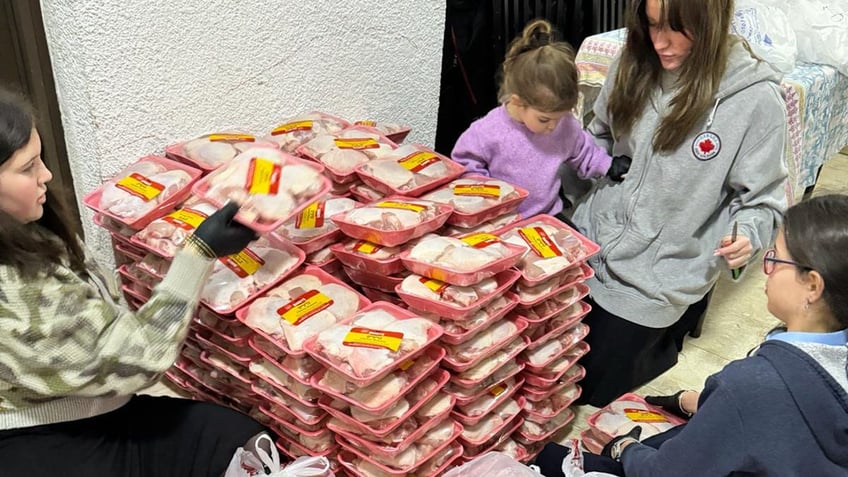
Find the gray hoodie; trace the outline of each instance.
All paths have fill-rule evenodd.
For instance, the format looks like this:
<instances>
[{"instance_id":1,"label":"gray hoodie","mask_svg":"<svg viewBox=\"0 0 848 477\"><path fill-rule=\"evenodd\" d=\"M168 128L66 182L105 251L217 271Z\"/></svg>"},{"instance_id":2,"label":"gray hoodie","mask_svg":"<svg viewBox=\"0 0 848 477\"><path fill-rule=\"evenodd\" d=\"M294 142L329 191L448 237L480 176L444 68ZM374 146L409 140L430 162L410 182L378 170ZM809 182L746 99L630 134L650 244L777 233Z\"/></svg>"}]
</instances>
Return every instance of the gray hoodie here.
<instances>
[{"instance_id":1,"label":"gray hoodie","mask_svg":"<svg viewBox=\"0 0 848 477\"><path fill-rule=\"evenodd\" d=\"M652 136L675 91L658 87L629 134L613 142L610 132L607 102L617 69L616 61L594 106L595 118L588 128L599 144L606 145L613 155L629 155L633 160L631 168L622 184L602 179L576 205L573 220L590 238L601 245L601 252L589 261L597 276L588 282L594 300L607 311L640 325L657 328L670 326L679 319L687 307L704 296L722 271L728 272L724 258L713 255L723 237L731 234L734 221L738 221L738 234L749 238L755 253L771 243L786 203L786 170L783 164L787 123L779 74L766 63L757 61L738 42L731 51L727 70L717 92L715 107L674 153L662 154L652 151Z\"/></svg>"}]
</instances>

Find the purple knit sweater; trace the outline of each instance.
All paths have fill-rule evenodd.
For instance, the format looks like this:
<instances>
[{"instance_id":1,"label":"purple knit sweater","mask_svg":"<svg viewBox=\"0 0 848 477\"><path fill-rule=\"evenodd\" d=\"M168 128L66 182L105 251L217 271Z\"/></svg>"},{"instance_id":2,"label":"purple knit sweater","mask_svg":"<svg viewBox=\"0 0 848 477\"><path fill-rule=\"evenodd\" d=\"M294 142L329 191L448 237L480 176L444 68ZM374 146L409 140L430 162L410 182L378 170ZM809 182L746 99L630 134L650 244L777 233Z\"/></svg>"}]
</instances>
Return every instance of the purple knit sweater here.
<instances>
[{"instance_id":1,"label":"purple knit sweater","mask_svg":"<svg viewBox=\"0 0 848 477\"><path fill-rule=\"evenodd\" d=\"M581 178L593 178L605 175L612 163L608 153L596 145L590 135L581 128L576 118L568 113L550 134L535 134L524 125L512 119L503 105L492 110L484 117L474 122L459 138L452 152L452 158L466 167L466 174L480 174L508 182L529 190L529 195L517 210L525 217L541 214L555 215L562 210L562 202L559 196L561 182L558 172L561 163L574 167Z\"/></svg>"}]
</instances>

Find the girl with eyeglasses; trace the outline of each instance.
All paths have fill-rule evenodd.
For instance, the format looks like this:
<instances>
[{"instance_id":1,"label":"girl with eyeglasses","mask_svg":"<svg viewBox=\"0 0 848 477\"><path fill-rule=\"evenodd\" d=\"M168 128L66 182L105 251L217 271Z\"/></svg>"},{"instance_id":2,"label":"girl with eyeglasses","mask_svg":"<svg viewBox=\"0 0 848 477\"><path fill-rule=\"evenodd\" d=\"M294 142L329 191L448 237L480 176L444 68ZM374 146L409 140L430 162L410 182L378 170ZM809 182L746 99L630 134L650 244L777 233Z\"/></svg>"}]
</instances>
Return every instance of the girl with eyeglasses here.
<instances>
[{"instance_id":1,"label":"girl with eyeglasses","mask_svg":"<svg viewBox=\"0 0 848 477\"><path fill-rule=\"evenodd\" d=\"M768 334L764 342L748 357L728 364L724 369L708 378L703 392L685 391L668 404L673 410L693 414L688 423L639 444L637 428L607 443L605 454L613 459L600 460L595 456L588 459L600 470L633 477L652 476L788 476L813 475L820 477L848 475L848 285L848 195L829 195L802 202L788 209L774 247L764 254L764 270L767 275L766 290L768 310L785 325ZM539 457L538 463L562 462L562 448L550 443ZM562 475L561 471L543 468L543 476Z\"/></svg>"}]
</instances>

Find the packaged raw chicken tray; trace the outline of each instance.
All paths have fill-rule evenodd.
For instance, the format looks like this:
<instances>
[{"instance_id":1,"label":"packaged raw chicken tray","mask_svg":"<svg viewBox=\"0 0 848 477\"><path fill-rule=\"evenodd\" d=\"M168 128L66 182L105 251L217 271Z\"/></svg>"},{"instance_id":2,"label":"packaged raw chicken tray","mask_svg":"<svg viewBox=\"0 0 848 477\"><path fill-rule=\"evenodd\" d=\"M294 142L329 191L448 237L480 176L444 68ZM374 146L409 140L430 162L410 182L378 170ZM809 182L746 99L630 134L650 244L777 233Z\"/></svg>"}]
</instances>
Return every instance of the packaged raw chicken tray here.
<instances>
[{"instance_id":1,"label":"packaged raw chicken tray","mask_svg":"<svg viewBox=\"0 0 848 477\"><path fill-rule=\"evenodd\" d=\"M422 197L435 202L449 204L454 207L454 213L448 220L449 224L466 228L478 226L482 223L514 211L528 195L528 191L524 189L499 180L480 175L467 175L450 183L445 186Z\"/></svg>"},{"instance_id":2,"label":"packaged raw chicken tray","mask_svg":"<svg viewBox=\"0 0 848 477\"><path fill-rule=\"evenodd\" d=\"M523 247L529 251L517 266L522 272L521 284L528 286L532 286L544 281L561 272L577 265L599 251L600 247L557 219L547 215L539 215L494 232L503 240Z\"/></svg>"},{"instance_id":3,"label":"packaged raw chicken tray","mask_svg":"<svg viewBox=\"0 0 848 477\"><path fill-rule=\"evenodd\" d=\"M523 385L525 379L518 377L512 377L488 389L488 390L479 397L463 404L458 404L452 412L452 416L464 426L472 426L477 424L491 412L512 397Z\"/></svg>"},{"instance_id":4,"label":"packaged raw chicken tray","mask_svg":"<svg viewBox=\"0 0 848 477\"><path fill-rule=\"evenodd\" d=\"M379 414L386 411L394 405L415 386L432 372L444 357L445 351L438 347L431 347L423 354L403 364L396 370L373 384L363 387L346 380L344 376L331 369L316 373L311 379L311 385L332 397L346 402L352 406L374 414Z\"/></svg>"},{"instance_id":5,"label":"packaged raw chicken tray","mask_svg":"<svg viewBox=\"0 0 848 477\"><path fill-rule=\"evenodd\" d=\"M404 278L411 273L407 271L403 271L396 275L384 275L348 267L344 266L343 270L346 276L354 283L362 287L372 288L385 293L393 293L396 286L402 282Z\"/></svg>"},{"instance_id":6,"label":"packaged raw chicken tray","mask_svg":"<svg viewBox=\"0 0 848 477\"><path fill-rule=\"evenodd\" d=\"M563 413L581 394L581 388L575 384L567 384L563 389L547 398L539 401L526 400L524 407L525 416L531 417L534 422L543 422L547 419L551 419Z\"/></svg>"},{"instance_id":7,"label":"packaged raw chicken tray","mask_svg":"<svg viewBox=\"0 0 848 477\"><path fill-rule=\"evenodd\" d=\"M525 368L524 374L527 385L542 388L553 386L557 384L567 376L573 373L580 373L580 369L573 369L577 361L589 351L589 345L581 340L561 356L548 365L541 369L535 369Z\"/></svg>"},{"instance_id":8,"label":"packaged raw chicken tray","mask_svg":"<svg viewBox=\"0 0 848 477\"><path fill-rule=\"evenodd\" d=\"M515 338L527 328L527 322L520 318L499 320L470 340L459 345L445 345L447 353L444 361L445 366L457 372L463 372L473 367L487 357L493 354Z\"/></svg>"},{"instance_id":9,"label":"packaged raw chicken tray","mask_svg":"<svg viewBox=\"0 0 848 477\"><path fill-rule=\"evenodd\" d=\"M214 170L231 161L240 153L255 147L262 147L277 148L276 144L265 141L258 141L254 135L242 132L232 131L207 134L188 141L170 145L165 148L166 156L175 160L192 165L206 172Z\"/></svg>"},{"instance_id":10,"label":"packaged raw chicken tray","mask_svg":"<svg viewBox=\"0 0 848 477\"><path fill-rule=\"evenodd\" d=\"M411 127L395 123L381 122L370 120L361 120L353 122L355 126L363 126L372 128L384 135L389 139L397 144L402 143L411 130Z\"/></svg>"},{"instance_id":11,"label":"packaged raw chicken tray","mask_svg":"<svg viewBox=\"0 0 848 477\"><path fill-rule=\"evenodd\" d=\"M565 389L585 377L585 370L581 365L574 366L565 373L558 382L546 387L538 387L527 383L523 388L522 392L528 401L534 401L534 402L547 400L557 393L564 392Z\"/></svg>"},{"instance_id":12,"label":"packaged raw chicken tray","mask_svg":"<svg viewBox=\"0 0 848 477\"><path fill-rule=\"evenodd\" d=\"M476 425L465 426L460 437L466 450L466 454L475 454L469 451L471 447L477 447L490 446L497 443L499 438L504 438L511 433L507 429L511 430L521 418L520 414L525 401L522 397L509 399L487 414ZM474 449L478 452L484 449Z\"/></svg>"},{"instance_id":13,"label":"packaged raw chicken tray","mask_svg":"<svg viewBox=\"0 0 848 477\"><path fill-rule=\"evenodd\" d=\"M363 240L351 239L329 246L332 253L347 267L382 275L394 275L404 271L404 267L399 257L402 248L398 246L387 247Z\"/></svg>"},{"instance_id":14,"label":"packaged raw chicken tray","mask_svg":"<svg viewBox=\"0 0 848 477\"><path fill-rule=\"evenodd\" d=\"M578 341L584 337L588 332L588 326L578 323L591 309L591 306L584 302L580 301L560 312L551 319L544 322L531 325L525 329L524 335L532 340L527 350L534 350L547 344L551 340L558 337L570 329L573 335L579 336Z\"/></svg>"},{"instance_id":15,"label":"packaged raw chicken tray","mask_svg":"<svg viewBox=\"0 0 848 477\"><path fill-rule=\"evenodd\" d=\"M527 306L521 305L516 308L516 313L520 315L528 321L531 325L541 323L552 318L562 311L568 308L578 301L586 297L589 293L589 287L582 283L570 286L535 305L531 306Z\"/></svg>"},{"instance_id":16,"label":"packaged raw chicken tray","mask_svg":"<svg viewBox=\"0 0 848 477\"><path fill-rule=\"evenodd\" d=\"M295 152L298 147L311 140L320 134L335 134L352 125L347 121L333 115L316 111L313 111L291 117L283 121L272 130L264 139L273 142L282 150L291 153Z\"/></svg>"},{"instance_id":17,"label":"packaged raw chicken tray","mask_svg":"<svg viewBox=\"0 0 848 477\"><path fill-rule=\"evenodd\" d=\"M358 165L355 170L364 184L385 195L402 195L416 197L432 189L448 182L460 176L464 171L464 167L448 158L420 144L412 144L402 146L382 157Z\"/></svg>"},{"instance_id":18,"label":"packaged raw chicken tray","mask_svg":"<svg viewBox=\"0 0 848 477\"><path fill-rule=\"evenodd\" d=\"M307 355L299 357L290 355L284 352L281 347L258 334L252 334L248 339L248 346L254 350L261 356L270 362L279 364L279 368L300 382L305 385L310 385L310 381L311 376L324 369L322 365Z\"/></svg>"},{"instance_id":19,"label":"packaged raw chicken tray","mask_svg":"<svg viewBox=\"0 0 848 477\"><path fill-rule=\"evenodd\" d=\"M237 318L266 340L276 345L287 355L301 357L305 355L303 343L308 339L352 316L369 305L370 301L337 279L315 267L306 267L302 273L269 290L247 307L242 309L236 314Z\"/></svg>"},{"instance_id":20,"label":"packaged raw chicken tray","mask_svg":"<svg viewBox=\"0 0 848 477\"><path fill-rule=\"evenodd\" d=\"M510 213L508 214L499 216L493 219L488 220L472 227L461 227L454 225L447 225L441 230L441 235L446 236L459 238L479 233L492 233L497 230L505 228L509 225L519 222L522 218L520 214L516 213Z\"/></svg>"},{"instance_id":21,"label":"packaged raw chicken tray","mask_svg":"<svg viewBox=\"0 0 848 477\"><path fill-rule=\"evenodd\" d=\"M366 386L379 380L409 360L420 354L440 337L443 331L441 327L408 311L390 304L377 302L367 307L350 319L330 327L304 343L303 347L312 357L340 373L348 380L360 386Z\"/></svg>"},{"instance_id":22,"label":"packaged raw chicken tray","mask_svg":"<svg viewBox=\"0 0 848 477\"><path fill-rule=\"evenodd\" d=\"M520 427L515 432L514 437L518 443L525 445L531 445L543 441L549 440L554 434L562 429L573 421L575 414L573 410L566 407L561 412L550 418L539 419L531 415L525 415L524 421Z\"/></svg>"},{"instance_id":23,"label":"packaged raw chicken tray","mask_svg":"<svg viewBox=\"0 0 848 477\"><path fill-rule=\"evenodd\" d=\"M400 258L406 268L414 273L459 286L469 286L509 269L521 259L526 250L522 247L504 242L494 235L481 233L459 239L455 238L438 236L423 239L410 249L401 253Z\"/></svg>"},{"instance_id":24,"label":"packaged raw chicken tray","mask_svg":"<svg viewBox=\"0 0 848 477\"><path fill-rule=\"evenodd\" d=\"M451 345L458 345L473 339L480 333L485 330L493 323L500 320L516 306L517 302L517 297L509 291L497 297L481 309L477 311L465 320L442 319L439 324L445 329L441 341Z\"/></svg>"},{"instance_id":25,"label":"packaged raw chicken tray","mask_svg":"<svg viewBox=\"0 0 848 477\"><path fill-rule=\"evenodd\" d=\"M82 201L86 206L136 230L140 229L172 208L189 195L192 185L201 176L201 170L159 156L146 156L124 169L113 178L85 196Z\"/></svg>"},{"instance_id":26,"label":"packaged raw chicken tray","mask_svg":"<svg viewBox=\"0 0 848 477\"><path fill-rule=\"evenodd\" d=\"M466 319L502 294L518 279L519 273L514 270L506 270L490 278L486 278L471 286L463 286L451 285L447 283L415 274L406 277L401 284L396 287L395 291L411 308L437 314L443 318L459 320Z\"/></svg>"},{"instance_id":27,"label":"packaged raw chicken tray","mask_svg":"<svg viewBox=\"0 0 848 477\"><path fill-rule=\"evenodd\" d=\"M219 314L230 314L283 279L297 268L306 257L302 251L288 242L280 239L272 234L260 238L252 242L241 252L218 259L201 292L200 302Z\"/></svg>"},{"instance_id":28,"label":"packaged raw chicken tray","mask_svg":"<svg viewBox=\"0 0 848 477\"><path fill-rule=\"evenodd\" d=\"M587 263L581 263L580 265L566 270L533 285L529 285L521 280L519 280L513 291L519 296L519 302L521 306L525 308L537 306L549 300L570 288L594 276L594 271Z\"/></svg>"},{"instance_id":29,"label":"packaged raw chicken tray","mask_svg":"<svg viewBox=\"0 0 848 477\"><path fill-rule=\"evenodd\" d=\"M164 258L173 258L177 251L182 248L186 238L210 215L217 211L218 207L201 199L191 197L182 204L180 208L164 216L153 221L132 236L131 243Z\"/></svg>"},{"instance_id":30,"label":"packaged raw chicken tray","mask_svg":"<svg viewBox=\"0 0 848 477\"><path fill-rule=\"evenodd\" d=\"M392 196L334 216L330 219L348 236L388 247L397 246L436 230L443 225L453 210L452 206L398 196Z\"/></svg>"},{"instance_id":31,"label":"packaged raw chicken tray","mask_svg":"<svg viewBox=\"0 0 848 477\"><path fill-rule=\"evenodd\" d=\"M609 405L589 416L588 423L592 433L599 441L604 442L628 432L637 425L642 427L642 439L664 432L678 425L685 423L684 420L667 412L656 406L650 405L640 396L630 393L623 395Z\"/></svg>"},{"instance_id":32,"label":"packaged raw chicken tray","mask_svg":"<svg viewBox=\"0 0 848 477\"><path fill-rule=\"evenodd\" d=\"M589 331L588 325L581 323L577 324L555 336L534 347L528 347L524 354L523 361L528 369L533 371L538 370L542 371L549 365L562 356L580 341L588 335Z\"/></svg>"},{"instance_id":33,"label":"packaged raw chicken tray","mask_svg":"<svg viewBox=\"0 0 848 477\"><path fill-rule=\"evenodd\" d=\"M319 250L336 242L341 235L339 229L330 219L333 215L354 209L358 204L355 200L346 198L326 197L309 205L292 218L285 222L275 233L290 240L308 254Z\"/></svg>"},{"instance_id":34,"label":"packaged raw chicken tray","mask_svg":"<svg viewBox=\"0 0 848 477\"><path fill-rule=\"evenodd\" d=\"M498 452L489 452L466 463L459 467L454 468L447 472L443 477L539 477L539 474L530 468L514 460L505 454Z\"/></svg>"},{"instance_id":35,"label":"packaged raw chicken tray","mask_svg":"<svg viewBox=\"0 0 848 477\"><path fill-rule=\"evenodd\" d=\"M235 157L231 162L213 172L195 184L192 192L219 206L233 200L241 206L236 219L261 233L273 231L329 190L329 181L321 174L322 166L295 158L276 149L264 148L251 148Z\"/></svg>"},{"instance_id":36,"label":"packaged raw chicken tray","mask_svg":"<svg viewBox=\"0 0 848 477\"><path fill-rule=\"evenodd\" d=\"M358 179L354 171L358 165L386 156L396 149L397 145L371 128L355 126L334 134L319 134L296 149L297 154L317 162L325 166L328 174L335 183L347 183Z\"/></svg>"}]
</instances>

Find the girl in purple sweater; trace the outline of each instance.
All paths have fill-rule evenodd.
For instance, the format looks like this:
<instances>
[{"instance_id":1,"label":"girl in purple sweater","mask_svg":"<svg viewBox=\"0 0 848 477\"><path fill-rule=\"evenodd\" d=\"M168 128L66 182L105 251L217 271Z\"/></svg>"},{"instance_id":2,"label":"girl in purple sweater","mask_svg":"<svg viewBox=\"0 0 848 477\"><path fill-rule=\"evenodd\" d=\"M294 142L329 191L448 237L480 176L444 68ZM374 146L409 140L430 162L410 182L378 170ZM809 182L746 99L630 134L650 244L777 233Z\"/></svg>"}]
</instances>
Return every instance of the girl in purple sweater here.
<instances>
[{"instance_id":1,"label":"girl in purple sweater","mask_svg":"<svg viewBox=\"0 0 848 477\"><path fill-rule=\"evenodd\" d=\"M502 104L474 123L459 138L452 152L452 158L466 167L466 174L482 174L526 188L529 194L518 210L525 217L541 214L556 215L562 211L563 205L560 196L561 181L558 171L563 162L574 168L582 179L608 176L618 183L629 168L630 158L622 156L611 159L607 152L596 144L571 113L577 102L578 94L577 83L578 77L572 48L566 43L553 40L554 32L550 23L544 20L536 20L526 26L521 37L513 41L503 64L503 79L499 93Z\"/></svg>"}]
</instances>

